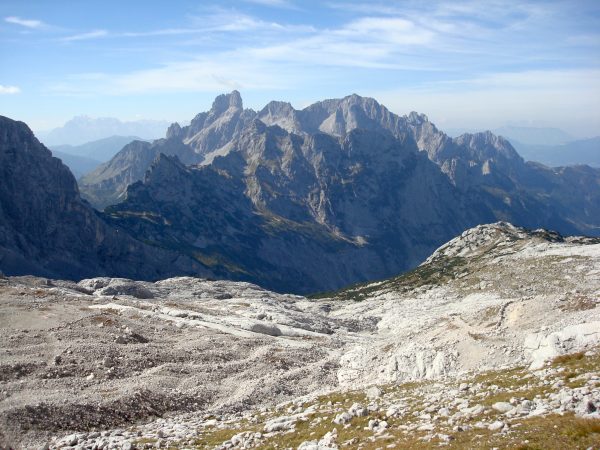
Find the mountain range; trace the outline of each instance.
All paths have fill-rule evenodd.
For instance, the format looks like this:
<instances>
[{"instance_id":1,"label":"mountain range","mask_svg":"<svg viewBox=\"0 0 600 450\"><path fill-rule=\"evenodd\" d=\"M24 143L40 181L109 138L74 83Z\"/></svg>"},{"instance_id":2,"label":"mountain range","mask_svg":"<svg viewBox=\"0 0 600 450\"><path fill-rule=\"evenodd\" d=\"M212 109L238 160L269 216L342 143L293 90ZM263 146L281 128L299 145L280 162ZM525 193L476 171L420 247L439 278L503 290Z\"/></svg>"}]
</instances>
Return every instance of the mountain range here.
<instances>
[{"instance_id":1,"label":"mountain range","mask_svg":"<svg viewBox=\"0 0 600 450\"><path fill-rule=\"evenodd\" d=\"M67 154L75 156L89 158L102 163L107 161L114 157L125 145L135 140L145 140L135 136L121 136L115 135L104 138L88 142L78 145L52 145L48 147L54 152L58 151L63 154Z\"/></svg>"},{"instance_id":2,"label":"mountain range","mask_svg":"<svg viewBox=\"0 0 600 450\"><path fill-rule=\"evenodd\" d=\"M49 147L53 155L61 159L64 164L68 166L75 176L79 178L83 175L91 172L104 162L109 160L127 144L135 140L142 140L134 136L111 136L109 137L85 143L80 145L54 145Z\"/></svg>"},{"instance_id":3,"label":"mountain range","mask_svg":"<svg viewBox=\"0 0 600 450\"><path fill-rule=\"evenodd\" d=\"M525 160L538 162L550 167L558 167L572 165L588 165L594 167L600 167L600 136L577 139L560 129L549 127L532 127L505 126L492 130L494 134L502 136L510 141L513 146ZM468 132L473 134L474 130L456 129L450 129L445 131L450 135L456 137Z\"/></svg>"},{"instance_id":4,"label":"mountain range","mask_svg":"<svg viewBox=\"0 0 600 450\"><path fill-rule=\"evenodd\" d=\"M122 121L118 119L108 117L96 118L83 115L77 116L66 122L63 126L47 131L40 131L36 133L36 136L47 145L51 146L64 145L76 146L113 136L138 136L143 139L155 139L163 136L165 131L169 124L167 121L153 120Z\"/></svg>"},{"instance_id":5,"label":"mountain range","mask_svg":"<svg viewBox=\"0 0 600 450\"><path fill-rule=\"evenodd\" d=\"M397 116L373 99L356 95L319 102L298 111L285 102L271 102L258 112L244 108L240 94L236 91L216 98L210 111L198 114L186 128L172 123L165 138L152 142L135 141L125 146L116 156L80 180L81 195L104 212L97 213L78 197L77 187L69 184L71 199L93 216L94 223L143 252L156 252L155 258L145 258L136 278L155 279L158 273L197 273L222 278L251 281L274 290L304 293L334 289L356 282L384 278L414 267L439 245L474 225L502 220L531 228L547 227L568 234L600 235L600 170L585 166L554 168L524 161L507 140L488 132L462 135L451 139L420 113ZM123 261L133 256L115 254L96 266L115 275L124 275ZM29 259L45 269L48 263L31 252ZM73 279L79 275L66 268L58 275ZM165 269L164 258L178 262ZM63 238L76 231L66 226ZM36 182L24 175L20 183ZM31 236L24 234L20 240L27 243ZM89 236L92 247L101 243ZM10 223L7 229L22 229Z\"/></svg>"},{"instance_id":6,"label":"mountain range","mask_svg":"<svg viewBox=\"0 0 600 450\"><path fill-rule=\"evenodd\" d=\"M600 136L586 139L575 140L560 144L552 145L525 144L515 140L511 140L515 147L525 159L533 161L538 161L546 165L554 167L558 166L575 165L589 165L593 167L600 167Z\"/></svg>"}]
</instances>

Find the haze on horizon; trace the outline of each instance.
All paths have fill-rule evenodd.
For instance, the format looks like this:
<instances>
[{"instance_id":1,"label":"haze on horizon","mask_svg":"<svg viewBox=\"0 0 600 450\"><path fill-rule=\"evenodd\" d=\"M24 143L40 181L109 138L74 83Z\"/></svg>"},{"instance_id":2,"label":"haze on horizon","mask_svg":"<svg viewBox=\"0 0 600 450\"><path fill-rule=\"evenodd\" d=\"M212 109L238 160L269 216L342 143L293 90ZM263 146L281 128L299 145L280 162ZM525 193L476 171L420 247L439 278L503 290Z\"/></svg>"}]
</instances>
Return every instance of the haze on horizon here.
<instances>
[{"instance_id":1,"label":"haze on horizon","mask_svg":"<svg viewBox=\"0 0 600 450\"><path fill-rule=\"evenodd\" d=\"M478 1L399 1L395 2L264 0L206 2L178 1L162 3L104 1L100 2L30 1L4 0L0 6L0 114L27 122L35 131L58 127L75 115L116 117L122 120L154 119L186 122L209 107L216 94L240 89L246 106L260 110L269 100L286 100L299 109L317 100L356 93L373 97L400 115L415 110L426 114L441 128L495 128L506 124L557 127L579 137L600 135L600 2L592 0L554 1L488 1L483 8Z\"/></svg>"}]
</instances>

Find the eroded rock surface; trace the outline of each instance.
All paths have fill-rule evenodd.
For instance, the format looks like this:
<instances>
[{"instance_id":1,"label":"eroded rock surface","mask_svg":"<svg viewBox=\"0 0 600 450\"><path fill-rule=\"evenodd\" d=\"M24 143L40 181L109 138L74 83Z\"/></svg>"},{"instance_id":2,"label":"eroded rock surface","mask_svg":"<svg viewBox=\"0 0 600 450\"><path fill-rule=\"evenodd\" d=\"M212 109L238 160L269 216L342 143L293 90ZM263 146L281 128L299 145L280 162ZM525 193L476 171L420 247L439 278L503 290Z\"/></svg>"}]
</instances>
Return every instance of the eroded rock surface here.
<instances>
[{"instance_id":1,"label":"eroded rock surface","mask_svg":"<svg viewBox=\"0 0 600 450\"><path fill-rule=\"evenodd\" d=\"M335 448L350 440L344 427L357 421L376 438L403 431L442 440L456 432L455 427L503 434L520 418L562 412L591 418L598 407L597 369L585 358L595 358L600 320L600 242L584 238L567 238L541 230L531 232L502 223L473 228L439 249L417 270L389 280L355 287L319 299L273 293L248 283L181 277L149 282L110 278L87 279L78 283L29 277L0 278L0 436L3 444L25 449L37 445L120 448L124 445L220 446L227 448L260 447L306 429L307 423L327 424L321 435L306 436L304 448ZM544 398L511 394L517 381L498 387L492 397L495 381L481 382L490 370L526 383L532 393L540 386L554 386ZM547 366L548 359L575 352L589 352L578 366ZM414 380L427 387L409 394L389 394ZM332 398L307 409L321 393ZM224 429L232 429L231 436L214 442ZM441 427L434 416L454 421ZM277 410L273 405L295 399ZM360 399L347 391L361 391Z\"/></svg>"}]
</instances>

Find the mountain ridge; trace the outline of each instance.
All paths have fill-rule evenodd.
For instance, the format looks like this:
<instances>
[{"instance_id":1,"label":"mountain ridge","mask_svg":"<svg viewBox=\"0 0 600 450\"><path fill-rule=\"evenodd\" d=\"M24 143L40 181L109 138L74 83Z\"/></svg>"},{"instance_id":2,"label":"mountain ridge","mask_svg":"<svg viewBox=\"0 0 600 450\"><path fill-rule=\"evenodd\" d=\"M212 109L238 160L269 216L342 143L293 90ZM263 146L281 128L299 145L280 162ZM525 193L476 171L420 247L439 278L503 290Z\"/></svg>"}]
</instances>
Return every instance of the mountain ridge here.
<instances>
[{"instance_id":1,"label":"mountain ridge","mask_svg":"<svg viewBox=\"0 0 600 450\"><path fill-rule=\"evenodd\" d=\"M275 290L305 293L335 289L356 282L382 278L415 267L436 247L463 230L478 224L503 220L531 228L546 227L568 234L600 234L600 170L584 167L552 169L524 161L507 140L489 133L468 134L452 139L436 128L424 114L395 115L377 101L354 94L340 99L328 99L297 111L285 102L272 102L258 112L244 108L240 94L236 91L218 96L208 112L198 114L187 128L173 123L166 138L151 142L133 142L93 173L81 179L81 196L107 209L100 216L105 224L161 251L180 255L191 264L219 277L258 283Z\"/></svg>"},{"instance_id":2,"label":"mountain ridge","mask_svg":"<svg viewBox=\"0 0 600 450\"><path fill-rule=\"evenodd\" d=\"M123 231L112 227L102 220L91 206L81 199L75 178L66 166L38 141L26 124L0 116L0 205L0 267L6 274L35 274L45 276L59 276L76 279L95 274L118 274L157 279L172 270L190 273L210 273L200 264L175 253L148 246L133 238Z\"/></svg>"}]
</instances>

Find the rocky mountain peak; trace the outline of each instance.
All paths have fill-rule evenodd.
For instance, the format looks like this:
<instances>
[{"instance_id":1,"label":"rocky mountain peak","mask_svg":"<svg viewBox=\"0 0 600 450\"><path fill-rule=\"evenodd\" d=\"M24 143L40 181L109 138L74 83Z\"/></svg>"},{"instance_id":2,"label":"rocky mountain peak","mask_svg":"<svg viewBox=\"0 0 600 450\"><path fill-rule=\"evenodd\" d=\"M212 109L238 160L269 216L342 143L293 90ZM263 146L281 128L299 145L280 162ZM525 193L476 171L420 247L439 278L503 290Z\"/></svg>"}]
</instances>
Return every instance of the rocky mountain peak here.
<instances>
[{"instance_id":1,"label":"rocky mountain peak","mask_svg":"<svg viewBox=\"0 0 600 450\"><path fill-rule=\"evenodd\" d=\"M162 185L168 186L177 183L183 173L188 171L187 167L181 162L177 155L167 155L163 153L159 153L159 154L152 163L145 175L144 180L145 183L159 183Z\"/></svg>"},{"instance_id":2,"label":"rocky mountain peak","mask_svg":"<svg viewBox=\"0 0 600 450\"><path fill-rule=\"evenodd\" d=\"M173 253L146 246L121 230L117 230L107 225L89 205L81 199L75 179L67 167L36 139L29 128L23 123L0 117L0 260L3 272L15 274L29 274L58 275L70 278L76 278L92 274L105 274L116 273L127 276L152 277L169 272L168 265L162 266L166 260L173 261ZM196 263L184 257L188 271L194 273L201 267ZM134 141L131 145L134 150L139 143L143 152L147 143Z\"/></svg>"},{"instance_id":3,"label":"rocky mountain peak","mask_svg":"<svg viewBox=\"0 0 600 450\"><path fill-rule=\"evenodd\" d=\"M411 125L422 125L429 122L427 115L413 111L412 110L407 117L407 122Z\"/></svg>"},{"instance_id":4,"label":"rocky mountain peak","mask_svg":"<svg viewBox=\"0 0 600 450\"><path fill-rule=\"evenodd\" d=\"M271 101L259 112L259 116L262 121L262 116L266 115L279 116L283 115L292 114L296 111L293 107L290 102L276 101Z\"/></svg>"},{"instance_id":5,"label":"rocky mountain peak","mask_svg":"<svg viewBox=\"0 0 600 450\"><path fill-rule=\"evenodd\" d=\"M177 137L179 137L181 133L182 129L180 125L176 122L174 122L168 127L166 135L167 139Z\"/></svg>"},{"instance_id":6,"label":"rocky mountain peak","mask_svg":"<svg viewBox=\"0 0 600 450\"><path fill-rule=\"evenodd\" d=\"M455 141L459 146L463 146L470 150L472 154L476 154L482 159L489 158L502 159L516 161L522 161L522 159L507 139L493 134L490 130L472 134L464 134L456 138Z\"/></svg>"},{"instance_id":7,"label":"rocky mountain peak","mask_svg":"<svg viewBox=\"0 0 600 450\"><path fill-rule=\"evenodd\" d=\"M229 109L243 109L243 104L242 100L241 95L237 90L233 90L230 94L223 94L216 97L212 105L211 111L217 114L220 114Z\"/></svg>"},{"instance_id":8,"label":"rocky mountain peak","mask_svg":"<svg viewBox=\"0 0 600 450\"><path fill-rule=\"evenodd\" d=\"M277 125L290 132L301 134L302 132L302 126L299 120L298 113L289 102L275 101L271 101L258 113L257 118L259 119L267 125Z\"/></svg>"},{"instance_id":9,"label":"rocky mountain peak","mask_svg":"<svg viewBox=\"0 0 600 450\"><path fill-rule=\"evenodd\" d=\"M9 152L47 152L47 156L52 156L49 150L45 149L33 135L33 134L29 127L23 122L15 121L3 116L0 116L0 149Z\"/></svg>"}]
</instances>

